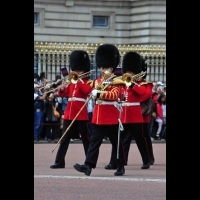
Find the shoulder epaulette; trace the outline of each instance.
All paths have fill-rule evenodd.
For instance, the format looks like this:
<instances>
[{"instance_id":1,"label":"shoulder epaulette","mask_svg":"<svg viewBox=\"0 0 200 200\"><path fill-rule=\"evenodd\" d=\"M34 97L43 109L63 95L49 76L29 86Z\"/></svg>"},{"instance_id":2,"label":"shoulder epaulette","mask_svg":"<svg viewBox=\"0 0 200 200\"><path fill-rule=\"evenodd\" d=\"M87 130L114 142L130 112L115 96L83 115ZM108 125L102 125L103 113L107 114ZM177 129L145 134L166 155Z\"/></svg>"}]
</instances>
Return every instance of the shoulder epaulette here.
<instances>
[{"instance_id":1,"label":"shoulder epaulette","mask_svg":"<svg viewBox=\"0 0 200 200\"><path fill-rule=\"evenodd\" d=\"M139 85L143 85L148 84L146 81L144 82L145 81L141 82L140 81Z\"/></svg>"},{"instance_id":2,"label":"shoulder epaulette","mask_svg":"<svg viewBox=\"0 0 200 200\"><path fill-rule=\"evenodd\" d=\"M154 83L150 81L142 81L142 82L138 84L141 85L152 83L150 84Z\"/></svg>"},{"instance_id":3,"label":"shoulder epaulette","mask_svg":"<svg viewBox=\"0 0 200 200\"><path fill-rule=\"evenodd\" d=\"M118 76L113 79L113 80L118 79L122 79L122 76Z\"/></svg>"},{"instance_id":4,"label":"shoulder epaulette","mask_svg":"<svg viewBox=\"0 0 200 200\"><path fill-rule=\"evenodd\" d=\"M89 84L92 88L93 86L93 80L89 79L86 84Z\"/></svg>"},{"instance_id":5,"label":"shoulder epaulette","mask_svg":"<svg viewBox=\"0 0 200 200\"><path fill-rule=\"evenodd\" d=\"M115 80L114 78L112 84L115 85L116 85L120 84L125 85L124 81L121 81L123 80L119 78L115 78Z\"/></svg>"}]
</instances>

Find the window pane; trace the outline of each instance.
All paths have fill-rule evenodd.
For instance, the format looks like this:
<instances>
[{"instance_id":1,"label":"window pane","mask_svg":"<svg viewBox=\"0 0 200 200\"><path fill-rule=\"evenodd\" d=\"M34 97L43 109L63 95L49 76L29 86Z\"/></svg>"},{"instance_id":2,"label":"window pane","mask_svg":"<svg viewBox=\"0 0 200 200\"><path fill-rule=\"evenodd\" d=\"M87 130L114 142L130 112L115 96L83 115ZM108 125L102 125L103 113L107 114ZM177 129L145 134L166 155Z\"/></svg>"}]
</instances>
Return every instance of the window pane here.
<instances>
[{"instance_id":1,"label":"window pane","mask_svg":"<svg viewBox=\"0 0 200 200\"><path fill-rule=\"evenodd\" d=\"M108 17L106 16L93 16L93 27L108 27Z\"/></svg>"},{"instance_id":2,"label":"window pane","mask_svg":"<svg viewBox=\"0 0 200 200\"><path fill-rule=\"evenodd\" d=\"M39 13L34 13L34 24L38 24L38 19Z\"/></svg>"}]
</instances>

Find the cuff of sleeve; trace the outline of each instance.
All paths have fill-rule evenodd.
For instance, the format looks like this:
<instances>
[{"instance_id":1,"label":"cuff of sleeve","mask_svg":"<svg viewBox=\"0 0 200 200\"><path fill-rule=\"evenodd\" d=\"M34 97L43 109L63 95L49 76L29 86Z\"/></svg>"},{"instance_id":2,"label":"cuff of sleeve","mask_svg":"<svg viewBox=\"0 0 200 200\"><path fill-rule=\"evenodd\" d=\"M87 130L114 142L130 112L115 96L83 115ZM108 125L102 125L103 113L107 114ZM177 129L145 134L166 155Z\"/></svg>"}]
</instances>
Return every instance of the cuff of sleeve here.
<instances>
[{"instance_id":1,"label":"cuff of sleeve","mask_svg":"<svg viewBox=\"0 0 200 200\"><path fill-rule=\"evenodd\" d=\"M101 97L100 96L100 93L97 92L97 98Z\"/></svg>"},{"instance_id":2,"label":"cuff of sleeve","mask_svg":"<svg viewBox=\"0 0 200 200\"><path fill-rule=\"evenodd\" d=\"M135 83L134 82L128 87L132 89L134 87Z\"/></svg>"}]
</instances>

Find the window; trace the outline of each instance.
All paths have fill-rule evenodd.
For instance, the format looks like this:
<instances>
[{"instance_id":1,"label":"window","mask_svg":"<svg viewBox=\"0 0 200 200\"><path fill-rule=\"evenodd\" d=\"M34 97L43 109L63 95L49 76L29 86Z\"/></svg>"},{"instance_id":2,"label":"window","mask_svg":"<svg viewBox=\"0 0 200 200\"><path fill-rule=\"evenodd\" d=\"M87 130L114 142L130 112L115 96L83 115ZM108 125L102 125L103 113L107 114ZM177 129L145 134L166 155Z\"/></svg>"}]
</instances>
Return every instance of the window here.
<instances>
[{"instance_id":1,"label":"window","mask_svg":"<svg viewBox=\"0 0 200 200\"><path fill-rule=\"evenodd\" d=\"M109 28L109 17L105 16L93 16L93 27L104 28Z\"/></svg>"},{"instance_id":2,"label":"window","mask_svg":"<svg viewBox=\"0 0 200 200\"><path fill-rule=\"evenodd\" d=\"M39 25L39 13L34 12L34 25Z\"/></svg>"}]
</instances>

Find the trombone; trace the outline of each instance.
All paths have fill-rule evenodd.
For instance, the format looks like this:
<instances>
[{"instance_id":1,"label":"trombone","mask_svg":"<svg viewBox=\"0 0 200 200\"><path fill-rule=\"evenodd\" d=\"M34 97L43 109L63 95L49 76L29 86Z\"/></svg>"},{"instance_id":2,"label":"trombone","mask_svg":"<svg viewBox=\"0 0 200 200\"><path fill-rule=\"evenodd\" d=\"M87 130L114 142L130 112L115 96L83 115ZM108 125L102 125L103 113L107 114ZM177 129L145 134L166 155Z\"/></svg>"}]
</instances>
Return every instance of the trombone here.
<instances>
[{"instance_id":1,"label":"trombone","mask_svg":"<svg viewBox=\"0 0 200 200\"><path fill-rule=\"evenodd\" d=\"M95 70L91 70L88 72L82 73L78 73L74 71L71 71L69 75L68 76L68 81L74 84L75 84L81 79L91 75L94 71Z\"/></svg>"},{"instance_id":2,"label":"trombone","mask_svg":"<svg viewBox=\"0 0 200 200\"><path fill-rule=\"evenodd\" d=\"M62 80L62 84L64 85L68 85L70 83L76 84L79 80L86 77L91 75L94 71L95 70L91 70L91 71L83 73L80 73L80 74L74 71L71 71L69 75L66 77L62 79L60 80ZM52 92L58 89L58 87L60 87L60 84L59 86L50 90L44 93L44 94L47 93ZM54 81L53 83L55 83Z\"/></svg>"},{"instance_id":3,"label":"trombone","mask_svg":"<svg viewBox=\"0 0 200 200\"><path fill-rule=\"evenodd\" d=\"M129 86L134 82L138 80L139 80L146 75L146 71L141 71L141 72L132 76L132 75L128 73L124 73L122 76L122 80L124 81L127 86Z\"/></svg>"}]
</instances>

